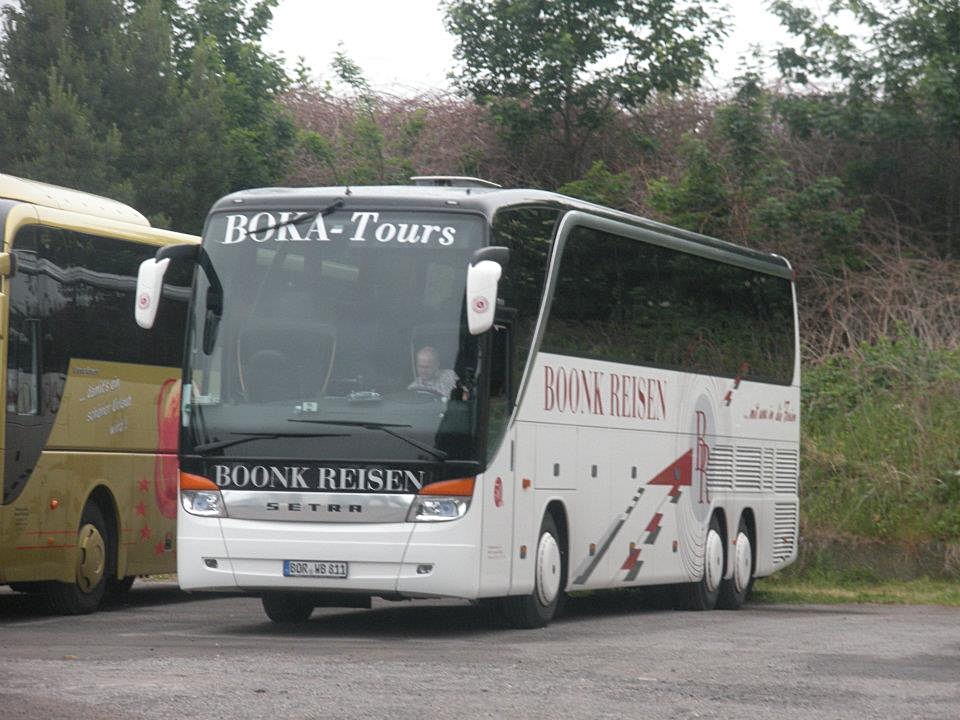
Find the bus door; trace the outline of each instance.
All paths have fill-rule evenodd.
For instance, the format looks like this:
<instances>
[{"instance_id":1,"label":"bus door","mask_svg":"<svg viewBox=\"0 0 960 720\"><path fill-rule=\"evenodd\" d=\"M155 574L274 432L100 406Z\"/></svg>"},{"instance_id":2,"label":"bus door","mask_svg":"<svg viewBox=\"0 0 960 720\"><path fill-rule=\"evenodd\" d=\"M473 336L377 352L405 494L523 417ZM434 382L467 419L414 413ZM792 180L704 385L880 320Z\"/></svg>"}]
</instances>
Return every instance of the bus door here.
<instances>
[{"instance_id":1,"label":"bus door","mask_svg":"<svg viewBox=\"0 0 960 720\"><path fill-rule=\"evenodd\" d=\"M514 518L517 506L524 498L521 488L517 488L517 475L515 471L516 425L510 425L509 421L515 399L513 375L513 322L511 317L498 317L491 331L488 345L491 371L487 425L487 452L488 463L482 487L475 489L475 498L479 492L483 514L481 546L481 569L480 586L482 595L506 595L510 590L511 573L514 551Z\"/></svg>"},{"instance_id":2,"label":"bus door","mask_svg":"<svg viewBox=\"0 0 960 720\"><path fill-rule=\"evenodd\" d=\"M42 374L40 344L41 340L39 277L35 238L30 230L20 232L15 250L18 271L9 281L6 380L6 399L4 445L3 506L10 506L23 494L43 448L47 427L41 415L41 382ZM11 547L32 540L37 542L41 521L40 503L27 501L11 515L8 510L8 524L4 529L4 546Z\"/></svg>"}]
</instances>

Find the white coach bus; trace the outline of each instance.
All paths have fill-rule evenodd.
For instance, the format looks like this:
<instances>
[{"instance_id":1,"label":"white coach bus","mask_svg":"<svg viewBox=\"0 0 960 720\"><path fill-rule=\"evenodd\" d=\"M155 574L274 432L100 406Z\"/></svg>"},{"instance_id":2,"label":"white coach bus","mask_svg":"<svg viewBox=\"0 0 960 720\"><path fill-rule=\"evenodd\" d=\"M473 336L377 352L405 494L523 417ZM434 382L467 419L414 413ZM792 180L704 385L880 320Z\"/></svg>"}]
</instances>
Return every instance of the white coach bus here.
<instances>
[{"instance_id":1,"label":"white coach bus","mask_svg":"<svg viewBox=\"0 0 960 720\"><path fill-rule=\"evenodd\" d=\"M369 606L370 597L495 599L513 625L545 626L569 591L682 583L689 607L740 607L755 578L768 575L796 559L798 530L799 398L798 330L792 269L784 259L549 192L503 188L468 178L431 178L412 186L249 190L220 199L209 213L201 247L164 248L140 268L137 321L152 324L164 273L170 261L196 264L183 379L177 576L184 590L245 591L261 597L266 614L276 622L305 621L317 605Z\"/></svg>"}]
</instances>

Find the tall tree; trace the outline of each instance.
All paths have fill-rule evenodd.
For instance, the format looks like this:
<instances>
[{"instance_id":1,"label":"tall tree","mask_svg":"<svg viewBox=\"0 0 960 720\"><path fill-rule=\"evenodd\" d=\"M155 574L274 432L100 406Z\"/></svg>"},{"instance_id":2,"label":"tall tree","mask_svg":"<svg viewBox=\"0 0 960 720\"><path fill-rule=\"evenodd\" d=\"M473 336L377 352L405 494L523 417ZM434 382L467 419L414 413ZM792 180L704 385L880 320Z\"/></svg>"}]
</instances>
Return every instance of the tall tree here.
<instances>
[{"instance_id":1,"label":"tall tree","mask_svg":"<svg viewBox=\"0 0 960 720\"><path fill-rule=\"evenodd\" d=\"M726 33L723 21L715 17L716 0L691 1L684 0L446 0L446 27L459 39L454 53L461 65L454 79L459 88L480 102L488 104L513 143L519 147L545 131L550 133L564 159L557 184L577 178L583 168L585 146L608 123L618 109L639 107L655 92L673 93L686 86L694 87L711 64L710 47Z\"/></svg>"},{"instance_id":2,"label":"tall tree","mask_svg":"<svg viewBox=\"0 0 960 720\"><path fill-rule=\"evenodd\" d=\"M129 174L117 171L124 162L123 132L114 104L117 98L113 88L125 85L119 77L128 70L122 51L122 6L114 0L91 0L69 3L62 0L23 0L17 5L5 6L0 54L3 73L0 85L0 152L9 171L49 182L70 185L130 202L136 201L134 187Z\"/></svg>"},{"instance_id":3,"label":"tall tree","mask_svg":"<svg viewBox=\"0 0 960 720\"><path fill-rule=\"evenodd\" d=\"M207 208L220 194L243 187L277 183L285 174L294 140L293 126L277 100L288 84L281 64L259 46L277 0L193 0L182 5L174 0L22 0L3 9L3 32L0 44L0 163L34 178L108 194L133 203L156 222L198 232Z\"/></svg>"},{"instance_id":4,"label":"tall tree","mask_svg":"<svg viewBox=\"0 0 960 720\"><path fill-rule=\"evenodd\" d=\"M48 92L38 96L27 112L26 122L18 136L18 145L21 151L9 164L10 171L23 176L87 190L132 203L134 194L131 183L114 172L114 168L123 153L118 130L114 127L102 134L93 128L89 119L90 112L66 86L56 69L51 69L48 75Z\"/></svg>"},{"instance_id":5,"label":"tall tree","mask_svg":"<svg viewBox=\"0 0 960 720\"><path fill-rule=\"evenodd\" d=\"M268 29L278 0L193 0L180 18L180 54L189 57L186 75L190 75L196 56L193 49L206 43L205 55L210 62L214 53L222 68L221 78L224 84L222 99L227 117L227 131L224 150L227 155L225 166L230 168L229 185L234 188L269 185L282 180L290 161L296 137L292 121L279 104L279 97L289 87L290 81L279 59L268 54L260 45Z\"/></svg>"},{"instance_id":6,"label":"tall tree","mask_svg":"<svg viewBox=\"0 0 960 720\"><path fill-rule=\"evenodd\" d=\"M952 0L834 0L827 15L820 17L807 8L785 0L776 0L770 6L798 42L780 49L778 59L781 72L799 91L783 103L782 112L796 131L807 134L817 132L858 140L862 151L848 162L847 173L859 191L887 209L891 218L905 228L913 228L934 240L938 249L960 255L960 4ZM842 10L859 22L858 34L841 33L836 17Z\"/></svg>"}]
</instances>

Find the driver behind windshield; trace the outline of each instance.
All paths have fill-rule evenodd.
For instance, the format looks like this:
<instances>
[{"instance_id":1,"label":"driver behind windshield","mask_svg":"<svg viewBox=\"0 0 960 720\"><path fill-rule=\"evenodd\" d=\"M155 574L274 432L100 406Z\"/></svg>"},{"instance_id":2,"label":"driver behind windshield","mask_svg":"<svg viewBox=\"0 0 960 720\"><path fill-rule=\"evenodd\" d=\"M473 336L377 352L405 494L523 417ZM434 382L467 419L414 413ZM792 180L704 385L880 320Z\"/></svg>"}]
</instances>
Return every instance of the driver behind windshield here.
<instances>
[{"instance_id":1,"label":"driver behind windshield","mask_svg":"<svg viewBox=\"0 0 960 720\"><path fill-rule=\"evenodd\" d=\"M416 379L409 385L407 389L429 391L446 398L450 397L453 390L457 385L459 380L455 372L451 369L441 370L437 351L432 346L425 346L416 353Z\"/></svg>"}]
</instances>

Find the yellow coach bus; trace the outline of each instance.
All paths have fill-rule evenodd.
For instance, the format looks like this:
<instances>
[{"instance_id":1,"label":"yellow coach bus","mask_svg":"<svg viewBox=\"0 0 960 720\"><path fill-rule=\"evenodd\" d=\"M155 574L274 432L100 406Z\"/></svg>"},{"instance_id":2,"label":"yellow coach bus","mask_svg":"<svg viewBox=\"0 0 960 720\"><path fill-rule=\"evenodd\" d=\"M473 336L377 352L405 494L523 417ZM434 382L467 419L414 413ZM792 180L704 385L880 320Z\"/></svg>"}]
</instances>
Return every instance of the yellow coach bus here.
<instances>
[{"instance_id":1,"label":"yellow coach bus","mask_svg":"<svg viewBox=\"0 0 960 720\"><path fill-rule=\"evenodd\" d=\"M3 232L0 259L0 367L5 375L6 411L1 415L2 497L0 504L0 584L41 597L57 612L73 614L94 611L106 592L127 590L136 576L176 571L177 448L181 365L190 277L168 277L159 333L140 330L131 316L138 266L164 245L197 242L196 237L152 228L144 216L129 206L101 197L0 174L0 228Z\"/></svg>"}]
</instances>

